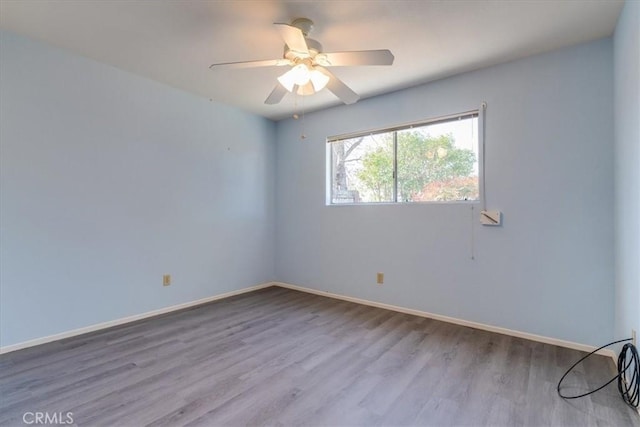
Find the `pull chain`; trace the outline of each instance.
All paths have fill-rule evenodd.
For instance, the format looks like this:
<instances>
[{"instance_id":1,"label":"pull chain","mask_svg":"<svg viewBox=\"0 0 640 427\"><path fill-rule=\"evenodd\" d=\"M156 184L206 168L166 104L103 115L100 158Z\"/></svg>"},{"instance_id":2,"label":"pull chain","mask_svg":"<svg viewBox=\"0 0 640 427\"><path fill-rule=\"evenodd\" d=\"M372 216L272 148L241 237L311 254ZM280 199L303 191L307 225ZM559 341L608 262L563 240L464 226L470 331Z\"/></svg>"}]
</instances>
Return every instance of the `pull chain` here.
<instances>
[{"instance_id":1,"label":"pull chain","mask_svg":"<svg viewBox=\"0 0 640 427\"><path fill-rule=\"evenodd\" d=\"M305 122L304 121L305 117L304 104L304 95L300 95L301 97L301 132L300 139L303 140L307 137L304 131L304 126ZM294 111L293 118L296 120L300 119L300 115L297 113L298 107L298 92L297 88L294 92Z\"/></svg>"},{"instance_id":2,"label":"pull chain","mask_svg":"<svg viewBox=\"0 0 640 427\"><path fill-rule=\"evenodd\" d=\"M302 106L302 111L301 130L301 140L305 140L306 139L305 128L305 118L304 99L304 95L300 95L302 96L302 102L301 100Z\"/></svg>"}]
</instances>

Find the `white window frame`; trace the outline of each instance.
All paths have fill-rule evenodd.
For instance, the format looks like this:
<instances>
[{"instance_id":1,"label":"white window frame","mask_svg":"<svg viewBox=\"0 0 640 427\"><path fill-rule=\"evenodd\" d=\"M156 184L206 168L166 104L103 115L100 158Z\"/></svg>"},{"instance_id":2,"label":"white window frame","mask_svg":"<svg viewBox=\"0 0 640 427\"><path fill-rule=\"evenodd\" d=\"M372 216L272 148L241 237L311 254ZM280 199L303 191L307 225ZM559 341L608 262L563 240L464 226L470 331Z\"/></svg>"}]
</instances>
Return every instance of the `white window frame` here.
<instances>
[{"instance_id":1,"label":"white window frame","mask_svg":"<svg viewBox=\"0 0 640 427\"><path fill-rule=\"evenodd\" d=\"M484 203L484 111L487 103L482 102L481 108L467 111L394 126L331 136L326 139L327 144L326 153L326 197L325 201L327 206L349 206L394 205L420 205L429 204ZM397 146L396 132L417 127L432 125L462 119L467 119L477 117L478 121L478 184L479 196L477 200L431 201L406 202L398 199ZM333 164L331 144L342 140L391 132L394 132L393 148L394 152L393 163L393 200L382 202L333 203Z\"/></svg>"}]
</instances>

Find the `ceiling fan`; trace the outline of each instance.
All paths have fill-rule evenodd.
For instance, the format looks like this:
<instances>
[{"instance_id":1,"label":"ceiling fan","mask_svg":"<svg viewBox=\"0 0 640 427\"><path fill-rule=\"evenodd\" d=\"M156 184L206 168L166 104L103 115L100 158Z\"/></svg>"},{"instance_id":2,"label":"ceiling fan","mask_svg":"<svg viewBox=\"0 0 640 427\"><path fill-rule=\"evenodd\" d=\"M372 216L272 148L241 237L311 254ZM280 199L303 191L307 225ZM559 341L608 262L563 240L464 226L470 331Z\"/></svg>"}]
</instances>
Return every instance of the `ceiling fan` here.
<instances>
[{"instance_id":1,"label":"ceiling fan","mask_svg":"<svg viewBox=\"0 0 640 427\"><path fill-rule=\"evenodd\" d=\"M326 68L329 67L376 65L393 65L394 55L388 50L375 50L340 52L327 53L322 51L322 45L317 41L307 37L313 27L313 21L306 18L296 18L291 24L279 23L273 23L285 43L283 58L279 59L222 63L211 64L210 69L221 67L233 68L268 67L286 66L290 67L287 72L278 77L278 82L272 92L265 100L265 104L278 104L288 92L295 93L301 95L311 95L325 88L325 87L346 104L351 104L357 102L359 98L357 94Z\"/></svg>"}]
</instances>

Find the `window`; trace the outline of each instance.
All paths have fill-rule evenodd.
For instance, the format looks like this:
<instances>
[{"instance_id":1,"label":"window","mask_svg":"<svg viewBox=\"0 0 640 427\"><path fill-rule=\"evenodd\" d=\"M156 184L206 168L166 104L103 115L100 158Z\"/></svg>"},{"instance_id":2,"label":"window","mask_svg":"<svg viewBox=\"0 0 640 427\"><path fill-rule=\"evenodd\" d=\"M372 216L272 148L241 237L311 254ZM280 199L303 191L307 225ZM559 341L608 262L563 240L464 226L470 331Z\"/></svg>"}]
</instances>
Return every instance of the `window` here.
<instances>
[{"instance_id":1,"label":"window","mask_svg":"<svg viewBox=\"0 0 640 427\"><path fill-rule=\"evenodd\" d=\"M478 110L467 113L378 131L355 134L327 139L329 144L330 204L417 202L440 202L474 200L479 200L478 121Z\"/></svg>"}]
</instances>

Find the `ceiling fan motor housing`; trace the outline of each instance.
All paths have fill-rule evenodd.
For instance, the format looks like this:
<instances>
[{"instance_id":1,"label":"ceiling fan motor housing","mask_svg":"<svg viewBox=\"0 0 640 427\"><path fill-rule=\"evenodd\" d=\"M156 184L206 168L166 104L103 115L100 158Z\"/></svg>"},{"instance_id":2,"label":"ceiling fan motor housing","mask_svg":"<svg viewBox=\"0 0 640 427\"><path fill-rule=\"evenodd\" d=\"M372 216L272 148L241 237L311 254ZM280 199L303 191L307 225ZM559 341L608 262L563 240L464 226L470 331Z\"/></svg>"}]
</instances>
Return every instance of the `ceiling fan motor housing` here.
<instances>
[{"instance_id":1,"label":"ceiling fan motor housing","mask_svg":"<svg viewBox=\"0 0 640 427\"><path fill-rule=\"evenodd\" d=\"M292 21L291 26L295 27L300 29L305 37L312 31L314 25L313 21L307 18L297 18Z\"/></svg>"},{"instance_id":2,"label":"ceiling fan motor housing","mask_svg":"<svg viewBox=\"0 0 640 427\"><path fill-rule=\"evenodd\" d=\"M284 53L283 57L294 62L299 59L311 58L311 59L315 58L318 53L322 52L322 45L318 41L309 38L305 38L307 45L308 49L308 53L304 52L299 52L291 50L286 44L284 47Z\"/></svg>"}]
</instances>

